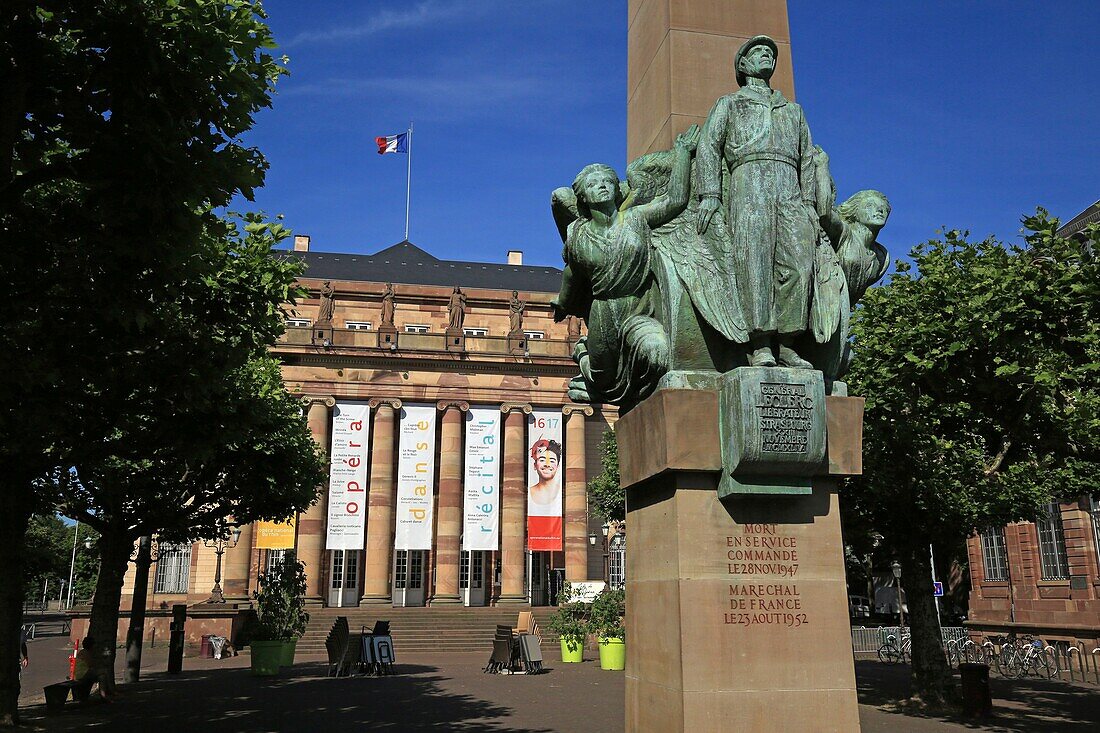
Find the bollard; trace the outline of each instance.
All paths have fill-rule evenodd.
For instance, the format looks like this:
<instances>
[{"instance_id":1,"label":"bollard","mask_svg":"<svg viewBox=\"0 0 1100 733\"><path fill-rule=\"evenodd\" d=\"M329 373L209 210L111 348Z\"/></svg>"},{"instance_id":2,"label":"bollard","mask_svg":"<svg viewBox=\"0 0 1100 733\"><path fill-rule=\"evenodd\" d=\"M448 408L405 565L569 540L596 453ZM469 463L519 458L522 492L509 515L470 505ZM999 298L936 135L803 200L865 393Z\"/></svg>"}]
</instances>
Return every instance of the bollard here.
<instances>
[{"instance_id":1,"label":"bollard","mask_svg":"<svg viewBox=\"0 0 1100 733\"><path fill-rule=\"evenodd\" d=\"M961 678L963 715L972 718L986 718L992 714L992 701L989 680L989 666L985 664L965 663L959 666Z\"/></svg>"},{"instance_id":2,"label":"bollard","mask_svg":"<svg viewBox=\"0 0 1100 733\"><path fill-rule=\"evenodd\" d=\"M186 613L187 605L177 604L172 606L173 612L173 620L170 627L170 634L168 664L167 671L171 674L177 674L181 672L184 653Z\"/></svg>"},{"instance_id":3,"label":"bollard","mask_svg":"<svg viewBox=\"0 0 1100 733\"><path fill-rule=\"evenodd\" d=\"M79 641L74 641L72 653L70 654L68 662L69 670L67 680L75 680L76 657L77 655L80 643Z\"/></svg>"}]
</instances>

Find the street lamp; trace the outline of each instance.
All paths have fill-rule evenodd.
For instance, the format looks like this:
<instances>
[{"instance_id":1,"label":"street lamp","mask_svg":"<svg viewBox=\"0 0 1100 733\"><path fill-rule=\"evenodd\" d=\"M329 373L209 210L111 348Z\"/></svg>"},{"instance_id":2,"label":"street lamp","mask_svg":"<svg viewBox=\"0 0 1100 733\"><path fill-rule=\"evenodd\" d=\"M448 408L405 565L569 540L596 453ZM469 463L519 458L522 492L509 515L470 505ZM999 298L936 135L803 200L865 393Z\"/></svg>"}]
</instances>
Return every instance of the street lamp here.
<instances>
[{"instance_id":1,"label":"street lamp","mask_svg":"<svg viewBox=\"0 0 1100 733\"><path fill-rule=\"evenodd\" d=\"M895 560L891 565L891 569L897 585L897 595L899 615L899 626L902 630L904 627L904 612L902 602L902 592L900 580L902 573L902 568L899 562Z\"/></svg>"},{"instance_id":2,"label":"street lamp","mask_svg":"<svg viewBox=\"0 0 1100 733\"><path fill-rule=\"evenodd\" d=\"M241 527L234 525L227 534L226 530L227 526L223 520L219 520L217 524L217 532L214 538L203 540L205 546L214 550L216 554L216 564L215 583L211 592L211 597L205 602L210 603L225 603L221 582L222 557L228 549L236 546L241 536Z\"/></svg>"},{"instance_id":3,"label":"street lamp","mask_svg":"<svg viewBox=\"0 0 1100 733\"><path fill-rule=\"evenodd\" d=\"M75 563L78 548L79 522L74 525L74 539L68 583L68 593L66 607L71 609L74 599L74 585ZM89 551L93 546L93 541L90 536L86 536L84 543L84 547Z\"/></svg>"}]
</instances>

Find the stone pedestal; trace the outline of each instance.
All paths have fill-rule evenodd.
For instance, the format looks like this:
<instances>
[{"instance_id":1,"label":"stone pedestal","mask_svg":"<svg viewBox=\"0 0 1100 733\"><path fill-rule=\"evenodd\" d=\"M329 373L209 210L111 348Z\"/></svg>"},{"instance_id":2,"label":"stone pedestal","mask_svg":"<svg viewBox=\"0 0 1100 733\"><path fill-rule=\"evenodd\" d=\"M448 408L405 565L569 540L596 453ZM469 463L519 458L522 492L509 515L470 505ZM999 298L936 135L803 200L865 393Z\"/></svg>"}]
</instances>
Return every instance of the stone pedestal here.
<instances>
[{"instance_id":1,"label":"stone pedestal","mask_svg":"<svg viewBox=\"0 0 1100 733\"><path fill-rule=\"evenodd\" d=\"M627 607L626 730L630 733L749 731L859 731L859 725L835 476L857 473L863 401L857 398L827 397L826 456L818 476L811 478L809 493L781 495L738 493L719 500L717 488L723 465L718 391L664 388L619 420L616 430L632 548L627 554Z\"/></svg>"}]
</instances>

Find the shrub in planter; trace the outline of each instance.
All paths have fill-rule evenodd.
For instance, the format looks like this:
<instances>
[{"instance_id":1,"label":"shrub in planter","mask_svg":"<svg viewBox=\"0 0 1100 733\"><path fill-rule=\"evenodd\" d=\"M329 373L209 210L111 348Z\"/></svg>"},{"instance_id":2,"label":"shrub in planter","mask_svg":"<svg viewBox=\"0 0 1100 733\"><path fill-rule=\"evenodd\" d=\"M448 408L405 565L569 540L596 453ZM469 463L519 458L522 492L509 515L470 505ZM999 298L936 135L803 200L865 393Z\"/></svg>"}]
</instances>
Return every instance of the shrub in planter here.
<instances>
[{"instance_id":1,"label":"shrub in planter","mask_svg":"<svg viewBox=\"0 0 1100 733\"><path fill-rule=\"evenodd\" d=\"M601 668L607 670L621 670L625 668L625 590L620 590L606 591L598 596L593 603L589 620L589 628L598 638L601 663Z\"/></svg>"},{"instance_id":2,"label":"shrub in planter","mask_svg":"<svg viewBox=\"0 0 1100 733\"><path fill-rule=\"evenodd\" d=\"M557 611L549 617L547 627L559 636L562 662L583 662L583 649L588 630L587 618L589 614L590 604L572 600L573 596L570 584L566 582L559 596L559 606Z\"/></svg>"},{"instance_id":3,"label":"shrub in planter","mask_svg":"<svg viewBox=\"0 0 1100 733\"><path fill-rule=\"evenodd\" d=\"M276 674L279 666L288 666L292 665L297 639L303 635L308 624L309 616L305 609L306 582L304 565L289 550L283 561L274 565L270 572L260 577L259 588L253 595L256 614L256 623L252 637L251 648L253 673L259 675Z\"/></svg>"}]
</instances>

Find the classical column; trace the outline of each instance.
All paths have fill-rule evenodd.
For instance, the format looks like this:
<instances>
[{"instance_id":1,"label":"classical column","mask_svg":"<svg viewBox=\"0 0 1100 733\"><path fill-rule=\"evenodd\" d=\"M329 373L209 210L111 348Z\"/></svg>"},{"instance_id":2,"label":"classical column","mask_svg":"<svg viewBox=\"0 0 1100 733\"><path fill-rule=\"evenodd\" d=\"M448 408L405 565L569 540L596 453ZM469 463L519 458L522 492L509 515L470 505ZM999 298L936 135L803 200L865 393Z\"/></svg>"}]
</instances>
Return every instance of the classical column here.
<instances>
[{"instance_id":1,"label":"classical column","mask_svg":"<svg viewBox=\"0 0 1100 733\"><path fill-rule=\"evenodd\" d=\"M392 603L390 577L392 550L394 542L395 456L396 412L402 407L399 399L371 399L368 405L375 410L370 457L371 466L366 539L366 550L363 604L388 604Z\"/></svg>"},{"instance_id":2,"label":"classical column","mask_svg":"<svg viewBox=\"0 0 1100 733\"><path fill-rule=\"evenodd\" d=\"M565 464L564 532L566 581L575 582L587 580L587 526L585 420L594 413L593 407L585 405L564 405L563 412L566 418Z\"/></svg>"},{"instance_id":3,"label":"classical column","mask_svg":"<svg viewBox=\"0 0 1100 733\"><path fill-rule=\"evenodd\" d=\"M322 488L320 498L305 511L300 513L298 523L297 557L305 566L307 581L307 598L314 601L321 600L324 596L324 547L327 501L327 485ZM307 422L312 436L327 456L330 452L332 409L336 402L333 396L305 396L301 399L307 411Z\"/></svg>"},{"instance_id":4,"label":"classical column","mask_svg":"<svg viewBox=\"0 0 1100 733\"><path fill-rule=\"evenodd\" d=\"M505 413L504 442L501 541L502 582L499 604L527 603L527 597L524 586L525 543L526 531L526 452L525 431L526 415L533 411L530 404L502 403L500 410Z\"/></svg>"},{"instance_id":5,"label":"classical column","mask_svg":"<svg viewBox=\"0 0 1100 733\"><path fill-rule=\"evenodd\" d=\"M250 588L249 577L250 573L254 526L252 523L241 526L241 534L236 545L227 549L223 567L223 577L222 584L225 597L230 600L248 600Z\"/></svg>"},{"instance_id":6,"label":"classical column","mask_svg":"<svg viewBox=\"0 0 1100 733\"><path fill-rule=\"evenodd\" d=\"M469 409L469 403L462 401L445 400L437 403L437 409L442 412L439 463L439 489L436 519L437 526L435 590L431 605L457 604L462 602L459 586L460 542L462 518L463 413Z\"/></svg>"}]
</instances>

